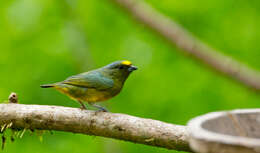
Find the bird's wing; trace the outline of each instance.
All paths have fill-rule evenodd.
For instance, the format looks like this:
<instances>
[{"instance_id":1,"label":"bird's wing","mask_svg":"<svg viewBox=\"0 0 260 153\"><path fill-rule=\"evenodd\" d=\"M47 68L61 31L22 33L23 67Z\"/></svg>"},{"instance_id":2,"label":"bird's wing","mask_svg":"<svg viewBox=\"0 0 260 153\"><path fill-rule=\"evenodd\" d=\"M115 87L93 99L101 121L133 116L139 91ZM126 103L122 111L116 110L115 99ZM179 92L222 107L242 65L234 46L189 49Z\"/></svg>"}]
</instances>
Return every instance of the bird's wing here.
<instances>
[{"instance_id":1,"label":"bird's wing","mask_svg":"<svg viewBox=\"0 0 260 153\"><path fill-rule=\"evenodd\" d=\"M88 72L72 76L63 81L62 83L67 84L83 87L88 88L94 88L100 90L104 90L113 87L114 83L114 81L113 80L102 75L100 72L96 71L92 71Z\"/></svg>"}]
</instances>

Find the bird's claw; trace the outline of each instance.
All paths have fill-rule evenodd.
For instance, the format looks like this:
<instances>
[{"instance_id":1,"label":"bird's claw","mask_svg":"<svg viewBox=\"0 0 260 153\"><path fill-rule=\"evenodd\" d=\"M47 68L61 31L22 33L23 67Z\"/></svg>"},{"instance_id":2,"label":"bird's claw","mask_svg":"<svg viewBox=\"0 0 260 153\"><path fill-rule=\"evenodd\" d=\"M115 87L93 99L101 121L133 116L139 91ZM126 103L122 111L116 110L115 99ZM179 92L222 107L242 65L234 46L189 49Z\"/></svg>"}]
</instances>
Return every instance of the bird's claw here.
<instances>
[{"instance_id":1,"label":"bird's claw","mask_svg":"<svg viewBox=\"0 0 260 153\"><path fill-rule=\"evenodd\" d=\"M83 110L87 110L86 107L80 106L80 109Z\"/></svg>"},{"instance_id":2,"label":"bird's claw","mask_svg":"<svg viewBox=\"0 0 260 153\"><path fill-rule=\"evenodd\" d=\"M103 108L98 110L96 111L98 112L109 112L107 109Z\"/></svg>"}]
</instances>

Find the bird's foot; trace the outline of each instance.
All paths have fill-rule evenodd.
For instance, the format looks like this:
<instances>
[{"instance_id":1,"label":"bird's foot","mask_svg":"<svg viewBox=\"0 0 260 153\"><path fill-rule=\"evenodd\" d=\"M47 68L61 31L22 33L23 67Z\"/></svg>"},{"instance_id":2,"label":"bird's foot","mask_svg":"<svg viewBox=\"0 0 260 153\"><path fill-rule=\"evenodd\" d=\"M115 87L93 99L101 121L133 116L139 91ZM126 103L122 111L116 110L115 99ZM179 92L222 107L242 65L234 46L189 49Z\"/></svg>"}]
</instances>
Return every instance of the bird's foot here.
<instances>
[{"instance_id":1,"label":"bird's foot","mask_svg":"<svg viewBox=\"0 0 260 153\"><path fill-rule=\"evenodd\" d=\"M80 107L81 110L87 110L87 109L85 105L83 106L82 104Z\"/></svg>"},{"instance_id":2,"label":"bird's foot","mask_svg":"<svg viewBox=\"0 0 260 153\"><path fill-rule=\"evenodd\" d=\"M93 113L96 115L103 112L110 112L106 109L100 109L98 110L97 110Z\"/></svg>"},{"instance_id":3,"label":"bird's foot","mask_svg":"<svg viewBox=\"0 0 260 153\"><path fill-rule=\"evenodd\" d=\"M79 102L81 106L80 107L81 110L86 110L87 109L84 103L80 101L77 102Z\"/></svg>"},{"instance_id":4,"label":"bird's foot","mask_svg":"<svg viewBox=\"0 0 260 153\"><path fill-rule=\"evenodd\" d=\"M91 103L88 104L98 109L96 112L109 112L107 109L101 106Z\"/></svg>"},{"instance_id":5,"label":"bird's foot","mask_svg":"<svg viewBox=\"0 0 260 153\"><path fill-rule=\"evenodd\" d=\"M95 112L110 112L108 110L104 108L100 108L100 109Z\"/></svg>"}]
</instances>

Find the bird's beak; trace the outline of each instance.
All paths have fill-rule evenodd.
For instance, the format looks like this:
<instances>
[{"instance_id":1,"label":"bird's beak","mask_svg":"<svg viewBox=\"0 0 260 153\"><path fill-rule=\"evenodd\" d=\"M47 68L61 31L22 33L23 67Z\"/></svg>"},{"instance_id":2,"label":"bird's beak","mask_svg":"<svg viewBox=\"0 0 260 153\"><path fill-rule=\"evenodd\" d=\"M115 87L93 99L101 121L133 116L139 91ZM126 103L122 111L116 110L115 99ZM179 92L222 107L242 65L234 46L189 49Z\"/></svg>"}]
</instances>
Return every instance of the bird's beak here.
<instances>
[{"instance_id":1,"label":"bird's beak","mask_svg":"<svg viewBox=\"0 0 260 153\"><path fill-rule=\"evenodd\" d=\"M132 72L133 71L137 70L138 68L134 66L130 66L128 69L128 71Z\"/></svg>"}]
</instances>

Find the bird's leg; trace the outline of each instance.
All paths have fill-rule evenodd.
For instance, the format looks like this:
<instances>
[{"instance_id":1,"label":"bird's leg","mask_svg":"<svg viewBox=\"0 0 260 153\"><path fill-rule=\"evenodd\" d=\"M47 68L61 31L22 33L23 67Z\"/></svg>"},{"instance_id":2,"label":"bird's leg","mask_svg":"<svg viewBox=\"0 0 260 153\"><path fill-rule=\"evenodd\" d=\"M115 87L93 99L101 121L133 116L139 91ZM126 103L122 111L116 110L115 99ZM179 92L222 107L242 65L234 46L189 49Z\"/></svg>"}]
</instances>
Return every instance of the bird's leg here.
<instances>
[{"instance_id":1,"label":"bird's leg","mask_svg":"<svg viewBox=\"0 0 260 153\"><path fill-rule=\"evenodd\" d=\"M85 109L86 110L87 109L85 105L82 101L78 100L78 102L79 102L81 106L80 105L80 109L84 110Z\"/></svg>"},{"instance_id":2,"label":"bird's leg","mask_svg":"<svg viewBox=\"0 0 260 153\"><path fill-rule=\"evenodd\" d=\"M94 107L100 109L97 111L109 112L107 109L96 104L92 103L87 103L90 105Z\"/></svg>"}]
</instances>

